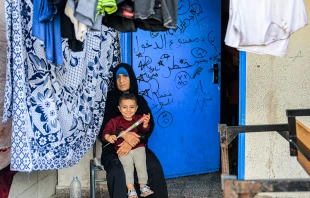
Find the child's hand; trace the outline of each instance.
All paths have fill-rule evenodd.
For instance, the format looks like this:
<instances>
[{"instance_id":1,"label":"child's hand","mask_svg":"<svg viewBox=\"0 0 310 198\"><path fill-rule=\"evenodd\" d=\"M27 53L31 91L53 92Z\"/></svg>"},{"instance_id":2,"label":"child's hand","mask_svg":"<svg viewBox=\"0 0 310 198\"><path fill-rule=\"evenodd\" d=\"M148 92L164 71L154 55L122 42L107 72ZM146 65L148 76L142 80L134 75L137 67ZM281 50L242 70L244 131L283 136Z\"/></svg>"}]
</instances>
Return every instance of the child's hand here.
<instances>
[{"instance_id":1,"label":"child's hand","mask_svg":"<svg viewBox=\"0 0 310 198\"><path fill-rule=\"evenodd\" d=\"M111 135L107 134L106 133L105 138L108 142L113 144L113 142L114 144L117 139L116 135Z\"/></svg>"},{"instance_id":2,"label":"child's hand","mask_svg":"<svg viewBox=\"0 0 310 198\"><path fill-rule=\"evenodd\" d=\"M150 113L146 114L148 115L144 114L143 115L145 118L143 122L143 127L146 128L147 128L150 120Z\"/></svg>"}]
</instances>

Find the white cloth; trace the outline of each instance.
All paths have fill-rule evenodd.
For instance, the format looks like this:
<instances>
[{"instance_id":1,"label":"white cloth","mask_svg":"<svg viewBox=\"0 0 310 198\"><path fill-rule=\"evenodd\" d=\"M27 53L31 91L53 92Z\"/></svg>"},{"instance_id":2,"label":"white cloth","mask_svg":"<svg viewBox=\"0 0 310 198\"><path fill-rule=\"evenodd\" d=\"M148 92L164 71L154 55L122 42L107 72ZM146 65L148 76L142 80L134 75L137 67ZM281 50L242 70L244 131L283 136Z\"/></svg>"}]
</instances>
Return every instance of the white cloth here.
<instances>
[{"instance_id":1,"label":"white cloth","mask_svg":"<svg viewBox=\"0 0 310 198\"><path fill-rule=\"evenodd\" d=\"M308 21L305 6L303 0L285 0L285 4L283 0L230 0L229 20L225 40L226 45L246 51L262 54L269 54L277 56L285 56L287 49L290 35L299 29L307 25Z\"/></svg>"},{"instance_id":2,"label":"white cloth","mask_svg":"<svg viewBox=\"0 0 310 198\"><path fill-rule=\"evenodd\" d=\"M75 10L74 2L69 0L66 5L65 8L65 13L70 19L74 26L76 39L82 42L84 41L84 38L87 31L87 25L84 24L77 20L74 16L74 8ZM71 5L72 4L74 5Z\"/></svg>"}]
</instances>

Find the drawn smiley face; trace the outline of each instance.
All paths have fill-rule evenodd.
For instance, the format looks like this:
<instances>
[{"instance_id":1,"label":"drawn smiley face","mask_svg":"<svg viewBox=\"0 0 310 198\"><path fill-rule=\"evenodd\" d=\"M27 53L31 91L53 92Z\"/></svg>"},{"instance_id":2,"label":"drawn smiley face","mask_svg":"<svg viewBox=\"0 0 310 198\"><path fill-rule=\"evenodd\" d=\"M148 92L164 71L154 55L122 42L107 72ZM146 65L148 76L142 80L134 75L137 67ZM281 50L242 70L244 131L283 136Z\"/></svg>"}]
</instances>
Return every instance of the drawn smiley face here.
<instances>
[{"instance_id":1,"label":"drawn smiley face","mask_svg":"<svg viewBox=\"0 0 310 198\"><path fill-rule=\"evenodd\" d=\"M189 74L187 72L183 71L178 73L177 73L175 77L175 83L177 88L181 88L186 86L189 82L191 78Z\"/></svg>"},{"instance_id":2,"label":"drawn smiley face","mask_svg":"<svg viewBox=\"0 0 310 198\"><path fill-rule=\"evenodd\" d=\"M182 15L188 13L189 11L190 5L190 1L188 0L179 0L178 5L178 15Z\"/></svg>"},{"instance_id":3,"label":"drawn smiley face","mask_svg":"<svg viewBox=\"0 0 310 198\"><path fill-rule=\"evenodd\" d=\"M197 47L191 50L191 54L196 58L202 58L206 56L207 55L207 51L206 50L202 48Z\"/></svg>"},{"instance_id":4,"label":"drawn smiley face","mask_svg":"<svg viewBox=\"0 0 310 198\"><path fill-rule=\"evenodd\" d=\"M159 116L158 115L157 123L161 128L165 128L169 127L172 123L173 121L173 117L171 113L167 111L162 112Z\"/></svg>"}]
</instances>

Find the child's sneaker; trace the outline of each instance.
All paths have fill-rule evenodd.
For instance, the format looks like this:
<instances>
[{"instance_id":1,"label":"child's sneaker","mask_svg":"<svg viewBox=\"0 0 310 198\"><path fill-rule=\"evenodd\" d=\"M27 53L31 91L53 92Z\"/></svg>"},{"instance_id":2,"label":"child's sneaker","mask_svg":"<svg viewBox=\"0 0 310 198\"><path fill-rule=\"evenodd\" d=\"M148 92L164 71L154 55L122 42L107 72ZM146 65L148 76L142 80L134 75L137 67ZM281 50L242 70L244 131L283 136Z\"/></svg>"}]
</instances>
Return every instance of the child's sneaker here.
<instances>
[{"instance_id":1,"label":"child's sneaker","mask_svg":"<svg viewBox=\"0 0 310 198\"><path fill-rule=\"evenodd\" d=\"M142 197L146 197L154 193L150 188L150 187L146 185L141 187L140 188L141 193L140 196Z\"/></svg>"},{"instance_id":2,"label":"child's sneaker","mask_svg":"<svg viewBox=\"0 0 310 198\"><path fill-rule=\"evenodd\" d=\"M137 194L135 189L130 189L128 193L128 198L138 198Z\"/></svg>"}]
</instances>

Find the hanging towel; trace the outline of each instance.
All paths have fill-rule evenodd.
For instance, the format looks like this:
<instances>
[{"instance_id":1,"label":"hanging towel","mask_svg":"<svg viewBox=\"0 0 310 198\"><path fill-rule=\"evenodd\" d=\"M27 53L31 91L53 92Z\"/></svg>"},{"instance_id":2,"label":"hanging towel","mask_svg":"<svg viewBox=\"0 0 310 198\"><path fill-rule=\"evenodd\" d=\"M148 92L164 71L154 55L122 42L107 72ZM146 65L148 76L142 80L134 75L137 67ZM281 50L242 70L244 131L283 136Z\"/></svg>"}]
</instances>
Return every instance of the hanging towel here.
<instances>
[{"instance_id":1,"label":"hanging towel","mask_svg":"<svg viewBox=\"0 0 310 198\"><path fill-rule=\"evenodd\" d=\"M33 28L32 32L33 36L38 38L44 43L46 50L46 58L57 65L63 65L62 52L62 44L60 24L60 15L57 11L56 6L49 4L48 0L33 0Z\"/></svg>"},{"instance_id":2,"label":"hanging towel","mask_svg":"<svg viewBox=\"0 0 310 198\"><path fill-rule=\"evenodd\" d=\"M105 106L105 102L110 76L110 68L114 67L120 62L119 35L117 31L103 27L102 32L90 32L86 34L84 51L80 52L73 52L68 49L68 43L64 40L62 44L62 57L65 63L60 67L47 61L44 48L39 40L32 36L31 32L33 21L33 7L32 0L17 1L5 0L7 27L7 38L14 38L8 40L8 59L10 59L7 72L6 86L11 87L12 93L6 92L5 97L4 121L12 118L11 170L24 171L59 169L73 166L79 162L95 141L101 125ZM12 76L8 75L12 72Z\"/></svg>"}]
</instances>

